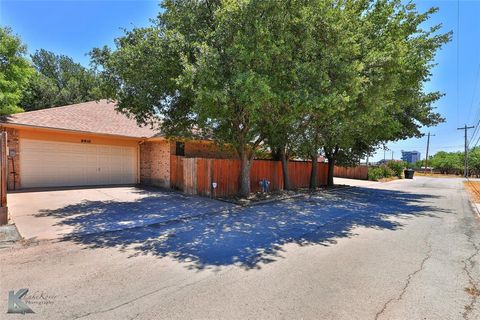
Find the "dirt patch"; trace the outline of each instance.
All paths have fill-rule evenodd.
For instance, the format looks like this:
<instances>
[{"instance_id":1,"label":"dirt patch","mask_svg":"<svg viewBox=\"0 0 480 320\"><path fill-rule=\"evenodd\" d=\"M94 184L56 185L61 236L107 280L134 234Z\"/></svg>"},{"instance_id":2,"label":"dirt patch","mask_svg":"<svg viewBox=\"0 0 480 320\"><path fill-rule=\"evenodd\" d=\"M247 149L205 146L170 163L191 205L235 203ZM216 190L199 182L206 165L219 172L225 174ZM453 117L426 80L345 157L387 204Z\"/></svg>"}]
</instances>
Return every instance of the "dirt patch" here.
<instances>
[{"instance_id":1,"label":"dirt patch","mask_svg":"<svg viewBox=\"0 0 480 320\"><path fill-rule=\"evenodd\" d=\"M423 172L415 171L415 176L431 177L436 178L457 178L461 177L461 175L449 174L431 173L426 173L426 174Z\"/></svg>"},{"instance_id":2,"label":"dirt patch","mask_svg":"<svg viewBox=\"0 0 480 320\"><path fill-rule=\"evenodd\" d=\"M464 184L466 189L470 194L474 203L480 203L480 181L465 181Z\"/></svg>"},{"instance_id":3,"label":"dirt patch","mask_svg":"<svg viewBox=\"0 0 480 320\"><path fill-rule=\"evenodd\" d=\"M480 290L473 284L472 283L472 287L469 287L465 288L465 292L470 295L474 297L479 297L480 295Z\"/></svg>"},{"instance_id":4,"label":"dirt patch","mask_svg":"<svg viewBox=\"0 0 480 320\"><path fill-rule=\"evenodd\" d=\"M390 178L385 178L377 180L379 182L388 182L400 179L397 177L388 177Z\"/></svg>"},{"instance_id":5,"label":"dirt patch","mask_svg":"<svg viewBox=\"0 0 480 320\"><path fill-rule=\"evenodd\" d=\"M251 194L248 198L234 197L219 197L215 199L219 200L232 203L239 205L245 206L265 203L293 198L305 196L318 192L326 191L344 188L350 186L344 185L336 185L330 187L324 186L320 187L315 190L311 190L307 188L302 188L294 190L287 190L289 191L282 190L270 192L266 193L258 192Z\"/></svg>"}]
</instances>

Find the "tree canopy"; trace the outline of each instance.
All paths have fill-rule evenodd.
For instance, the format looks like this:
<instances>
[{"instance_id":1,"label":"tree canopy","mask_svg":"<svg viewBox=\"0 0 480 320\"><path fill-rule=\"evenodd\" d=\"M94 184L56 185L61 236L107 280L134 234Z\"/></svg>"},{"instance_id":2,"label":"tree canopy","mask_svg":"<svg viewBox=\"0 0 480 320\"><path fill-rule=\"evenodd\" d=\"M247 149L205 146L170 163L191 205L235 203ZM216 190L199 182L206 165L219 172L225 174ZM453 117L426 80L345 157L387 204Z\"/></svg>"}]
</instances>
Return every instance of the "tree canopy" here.
<instances>
[{"instance_id":1,"label":"tree canopy","mask_svg":"<svg viewBox=\"0 0 480 320\"><path fill-rule=\"evenodd\" d=\"M439 151L433 156L429 160L429 167L432 167L442 173L449 174L453 173L457 173L463 171L464 165L464 153L460 152L451 152Z\"/></svg>"},{"instance_id":2,"label":"tree canopy","mask_svg":"<svg viewBox=\"0 0 480 320\"><path fill-rule=\"evenodd\" d=\"M0 115L5 115L24 111L18 106L22 96L22 92L26 86L30 77L34 71L26 57L26 47L17 36L12 33L11 29L0 26Z\"/></svg>"},{"instance_id":3,"label":"tree canopy","mask_svg":"<svg viewBox=\"0 0 480 320\"><path fill-rule=\"evenodd\" d=\"M32 62L36 72L31 76L25 89L20 104L23 109L28 111L53 107L101 99L102 97L99 77L91 70L84 67L78 63L74 62L72 58L64 55L59 55L46 50L42 49L35 52L31 57Z\"/></svg>"},{"instance_id":4,"label":"tree canopy","mask_svg":"<svg viewBox=\"0 0 480 320\"><path fill-rule=\"evenodd\" d=\"M401 1L345 1L339 15L344 17L342 28L352 34L344 41L352 41L341 46L353 48L352 52L348 53L333 66L329 79L337 79L338 65L344 65L346 77L340 77L343 88L343 97L337 93L333 97L341 97L342 109L330 117L319 117L313 124L320 134L320 145L330 164L329 184L333 184L333 164L339 162L345 165L351 165L368 155L377 147L387 142L421 136L420 127L439 124L443 120L439 114L433 111L432 103L441 98L441 93L424 93L424 84L431 76L432 60L437 50L450 39L450 34L438 34L439 25L425 30L421 26L437 10L433 8L424 13L418 13L414 4L403 5Z\"/></svg>"},{"instance_id":5,"label":"tree canopy","mask_svg":"<svg viewBox=\"0 0 480 320\"><path fill-rule=\"evenodd\" d=\"M469 151L468 156L468 161L469 169L471 175L475 175L477 178L480 177L480 147L476 146Z\"/></svg>"},{"instance_id":6,"label":"tree canopy","mask_svg":"<svg viewBox=\"0 0 480 320\"><path fill-rule=\"evenodd\" d=\"M161 130L172 136L198 134L234 146L242 163L241 178L241 195L249 193L249 167L257 148L265 146L284 155L296 153L315 162L321 151L327 156L331 168L329 182L333 182L333 166L335 162L350 163L364 156L383 143L421 135L419 128L436 124L443 119L432 109L432 103L442 96L437 92L424 92L424 83L429 80L435 52L450 38L450 34L440 34L438 25L424 31L423 26L436 9L420 14L412 3L404 4L399 0L304 0L300 1L256 0L227 1L167 0L162 3L163 9L152 26L126 31L125 35L115 40L115 48L97 48L91 51L92 61L99 67L108 97L117 100L119 109L132 115L141 123L154 123L155 118L161 118ZM312 165L311 187L316 187L316 166Z\"/></svg>"}]
</instances>

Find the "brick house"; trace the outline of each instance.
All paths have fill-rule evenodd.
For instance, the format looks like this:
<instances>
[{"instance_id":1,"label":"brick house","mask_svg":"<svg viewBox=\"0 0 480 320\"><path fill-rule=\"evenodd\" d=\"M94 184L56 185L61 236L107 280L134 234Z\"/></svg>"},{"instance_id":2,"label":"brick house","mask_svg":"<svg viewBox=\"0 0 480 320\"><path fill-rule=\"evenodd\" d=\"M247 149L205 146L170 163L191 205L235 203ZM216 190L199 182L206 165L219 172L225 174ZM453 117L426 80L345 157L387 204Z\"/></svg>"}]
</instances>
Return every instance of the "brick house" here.
<instances>
[{"instance_id":1,"label":"brick house","mask_svg":"<svg viewBox=\"0 0 480 320\"><path fill-rule=\"evenodd\" d=\"M8 132L8 188L12 190L30 188L102 185L141 184L170 188L170 155L181 155L188 157L219 158L236 158L236 153L232 150L219 148L211 141L188 140L184 141L169 140L150 128L137 126L136 121L116 111L114 103L103 100L65 106L16 114L4 117L0 123L1 130Z\"/></svg>"}]
</instances>

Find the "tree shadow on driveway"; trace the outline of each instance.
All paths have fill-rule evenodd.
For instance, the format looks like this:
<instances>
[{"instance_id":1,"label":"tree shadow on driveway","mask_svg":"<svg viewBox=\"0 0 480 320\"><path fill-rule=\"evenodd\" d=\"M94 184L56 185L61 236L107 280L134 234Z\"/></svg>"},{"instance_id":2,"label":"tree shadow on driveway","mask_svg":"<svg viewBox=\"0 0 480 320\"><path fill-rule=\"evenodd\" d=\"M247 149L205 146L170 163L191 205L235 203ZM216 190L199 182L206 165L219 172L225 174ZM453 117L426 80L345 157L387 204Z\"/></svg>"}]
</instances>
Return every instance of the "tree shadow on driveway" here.
<instances>
[{"instance_id":1,"label":"tree shadow on driveway","mask_svg":"<svg viewBox=\"0 0 480 320\"><path fill-rule=\"evenodd\" d=\"M57 209L50 209L40 210L34 217L54 217L59 219L54 225L59 226L66 225L74 228L71 234L80 235L97 234L105 232L122 230L158 224L172 223L178 221L182 221L196 217L230 210L234 205L229 203L221 202L207 198L190 196L177 192L154 189L143 189L137 188L133 193L142 196L135 200L125 201L120 200L96 201L87 200Z\"/></svg>"},{"instance_id":2,"label":"tree shadow on driveway","mask_svg":"<svg viewBox=\"0 0 480 320\"><path fill-rule=\"evenodd\" d=\"M403 192L362 188L354 188L346 190L320 193L306 198L299 198L248 207L238 207L213 200L194 197L183 197L183 199L164 199L160 201L156 196L149 196L134 202L85 202L56 210L43 211L40 215L59 217L59 223L75 227L75 232L62 239L93 248L115 247L124 250L128 249L134 255L147 254L159 257L169 256L179 261L188 262L188 267L198 269L218 266L237 265L247 268L259 268L261 262L266 263L273 262L280 256L281 246L287 243L296 243L300 245L331 245L339 238L353 236L354 227L396 230L402 227L405 219L422 216L436 217L440 214L448 211L430 206L428 202L436 196ZM127 220L133 223L123 223L124 228L113 228L107 225L120 225ZM134 221L142 221L141 225L136 226ZM152 215L157 216L148 223Z\"/></svg>"}]
</instances>

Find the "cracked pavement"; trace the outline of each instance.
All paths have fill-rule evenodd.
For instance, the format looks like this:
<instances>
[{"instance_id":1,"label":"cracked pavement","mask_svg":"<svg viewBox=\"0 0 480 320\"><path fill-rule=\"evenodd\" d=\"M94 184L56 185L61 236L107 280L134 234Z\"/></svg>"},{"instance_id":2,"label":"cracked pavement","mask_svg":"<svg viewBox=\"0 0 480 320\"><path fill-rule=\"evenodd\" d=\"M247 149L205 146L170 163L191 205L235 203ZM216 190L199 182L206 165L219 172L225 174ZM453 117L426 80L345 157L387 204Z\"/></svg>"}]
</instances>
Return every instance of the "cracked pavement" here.
<instances>
[{"instance_id":1,"label":"cracked pavement","mask_svg":"<svg viewBox=\"0 0 480 320\"><path fill-rule=\"evenodd\" d=\"M298 220L293 230L283 230L289 237L284 236L277 230L271 243L276 249L268 251L253 267L247 268L239 263L205 264L201 267L188 259L180 259L174 254L159 255L155 250L139 251L136 243L101 242L111 244L91 246L93 239L74 242L53 240L33 242L0 250L0 319L26 319L23 315L6 314L8 291L29 288L32 293L43 293L51 303L42 303L32 298L30 306L36 313L27 316L32 319L274 319L282 318L329 319L480 319L480 221L471 209L462 179L417 177L413 179L381 183L350 181L370 196L363 204L355 189L337 192L337 210L347 212L340 218L330 217L320 223L316 220ZM182 227L169 227L167 239L177 239L174 248L178 251L204 237L188 238L194 233L185 231L187 222L180 222ZM306 214L327 200L314 198L286 201L284 205L299 211L291 214ZM217 242L242 241L249 245L260 239L240 229L231 240L226 231L218 234ZM242 222L241 227L252 223L255 212L246 211L221 222L235 231L235 218ZM403 206L409 206L409 211L399 207L401 202L392 203L391 194L404 193L421 196L403 199ZM275 203L249 210L263 210L267 216L282 208L282 203ZM197 255L188 252L192 260L211 253L212 248L196 244ZM383 220L368 214L373 202L383 204L384 211L374 207ZM342 199L359 201L355 208L341 206ZM207 226L219 233L220 228L212 227L220 217L210 216ZM152 238L159 235L149 228L145 240L153 246ZM114 232L109 238L102 234L102 240L124 239ZM303 230L298 221L309 221ZM349 183L347 179L338 179L337 183ZM258 237L263 230L253 229ZM361 219L354 219L356 215L363 215ZM197 230L203 224L195 223Z\"/></svg>"},{"instance_id":2,"label":"cracked pavement","mask_svg":"<svg viewBox=\"0 0 480 320\"><path fill-rule=\"evenodd\" d=\"M375 320L376 320L383 316L384 312L386 311L390 304L395 302L396 303L400 302L405 294L411 283L413 278L424 269L425 264L431 257L432 246L431 245L428 241L428 237L431 235L429 233L427 237L425 240L426 245L428 248L428 250L420 264L419 268L417 269L413 272L409 274L405 282L405 284L400 293L398 296L389 300L385 303L380 311L376 313L375 318Z\"/></svg>"}]
</instances>

